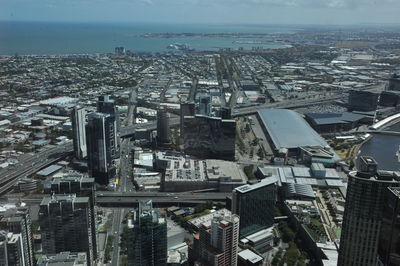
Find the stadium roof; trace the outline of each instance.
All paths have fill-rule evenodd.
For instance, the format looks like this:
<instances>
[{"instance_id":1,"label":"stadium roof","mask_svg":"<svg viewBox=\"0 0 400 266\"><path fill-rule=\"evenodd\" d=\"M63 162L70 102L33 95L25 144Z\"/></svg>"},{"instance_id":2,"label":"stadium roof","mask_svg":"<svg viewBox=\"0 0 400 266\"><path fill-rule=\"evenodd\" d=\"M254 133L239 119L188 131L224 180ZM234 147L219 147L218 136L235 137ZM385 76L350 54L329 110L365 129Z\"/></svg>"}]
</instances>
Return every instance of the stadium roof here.
<instances>
[{"instance_id":1,"label":"stadium roof","mask_svg":"<svg viewBox=\"0 0 400 266\"><path fill-rule=\"evenodd\" d=\"M276 149L287 148L298 148L304 146L319 146L323 147L327 146L326 141L316 133L303 118L297 112L286 109L264 109L257 112L263 124L274 144Z\"/></svg>"}]
</instances>

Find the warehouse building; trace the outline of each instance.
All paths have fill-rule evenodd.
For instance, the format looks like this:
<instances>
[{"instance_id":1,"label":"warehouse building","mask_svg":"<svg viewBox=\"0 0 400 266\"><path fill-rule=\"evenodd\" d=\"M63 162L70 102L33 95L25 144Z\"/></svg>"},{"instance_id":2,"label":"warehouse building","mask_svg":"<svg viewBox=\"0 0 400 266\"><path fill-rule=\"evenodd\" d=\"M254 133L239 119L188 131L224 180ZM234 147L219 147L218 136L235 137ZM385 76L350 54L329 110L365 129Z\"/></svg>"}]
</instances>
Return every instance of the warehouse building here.
<instances>
[{"instance_id":1,"label":"warehouse building","mask_svg":"<svg viewBox=\"0 0 400 266\"><path fill-rule=\"evenodd\" d=\"M300 152L300 148L306 146L329 147L326 141L302 118L301 115L294 111L285 109L264 109L259 111L258 112L258 117L261 125L267 138L272 145L272 146L276 155L280 149L287 149L289 154L298 155Z\"/></svg>"},{"instance_id":2,"label":"warehouse building","mask_svg":"<svg viewBox=\"0 0 400 266\"><path fill-rule=\"evenodd\" d=\"M342 131L347 131L357 127L364 124L368 124L372 122L372 117L367 116L365 115L348 112L341 113L306 113L305 116L306 121L319 133L326 133Z\"/></svg>"}]
</instances>

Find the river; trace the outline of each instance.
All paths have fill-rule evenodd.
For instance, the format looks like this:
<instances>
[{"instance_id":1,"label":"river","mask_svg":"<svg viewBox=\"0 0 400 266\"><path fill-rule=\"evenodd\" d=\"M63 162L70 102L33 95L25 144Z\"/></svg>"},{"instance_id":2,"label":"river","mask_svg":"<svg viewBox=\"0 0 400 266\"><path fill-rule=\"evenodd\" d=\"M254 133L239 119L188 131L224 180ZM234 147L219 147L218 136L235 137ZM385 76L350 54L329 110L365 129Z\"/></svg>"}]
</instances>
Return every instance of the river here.
<instances>
[{"instance_id":1,"label":"river","mask_svg":"<svg viewBox=\"0 0 400 266\"><path fill-rule=\"evenodd\" d=\"M378 170L383 170L400 171L400 163L397 157L396 152L399 148L400 144L400 136L381 135L377 134L368 140L361 148L358 157L363 156L372 156L378 163ZM387 128L384 130L392 131L396 131L400 132L400 122Z\"/></svg>"}]
</instances>

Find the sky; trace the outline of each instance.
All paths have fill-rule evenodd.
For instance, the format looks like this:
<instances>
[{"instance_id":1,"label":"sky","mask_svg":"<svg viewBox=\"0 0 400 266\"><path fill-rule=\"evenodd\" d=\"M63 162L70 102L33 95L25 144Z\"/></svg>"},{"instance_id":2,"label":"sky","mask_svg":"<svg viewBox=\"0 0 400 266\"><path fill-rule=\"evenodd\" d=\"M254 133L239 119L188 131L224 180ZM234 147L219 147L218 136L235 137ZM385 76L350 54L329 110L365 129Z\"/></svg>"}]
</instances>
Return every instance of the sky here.
<instances>
[{"instance_id":1,"label":"sky","mask_svg":"<svg viewBox=\"0 0 400 266\"><path fill-rule=\"evenodd\" d=\"M332 25L347 24L400 24L400 0L107 0L0 0L0 21L17 21L84 22L134 22L211 24L209 23L234 24L328 24Z\"/></svg>"}]
</instances>

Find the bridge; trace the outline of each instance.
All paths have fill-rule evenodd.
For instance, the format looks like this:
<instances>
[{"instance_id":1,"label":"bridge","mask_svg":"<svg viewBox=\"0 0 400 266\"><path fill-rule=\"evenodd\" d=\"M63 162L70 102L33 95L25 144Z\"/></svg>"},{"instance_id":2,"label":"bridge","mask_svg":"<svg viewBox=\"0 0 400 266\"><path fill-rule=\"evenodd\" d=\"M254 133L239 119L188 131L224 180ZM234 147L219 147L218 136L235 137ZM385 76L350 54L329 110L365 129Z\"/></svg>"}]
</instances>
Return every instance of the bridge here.
<instances>
[{"instance_id":1,"label":"bridge","mask_svg":"<svg viewBox=\"0 0 400 266\"><path fill-rule=\"evenodd\" d=\"M136 207L140 201L145 201L152 200L154 206L159 207L182 206L192 206L209 201L225 203L227 197L232 195L231 193L215 192L206 193L184 192L175 193L171 192L107 192L98 191L96 194L96 204L105 207Z\"/></svg>"},{"instance_id":2,"label":"bridge","mask_svg":"<svg viewBox=\"0 0 400 266\"><path fill-rule=\"evenodd\" d=\"M140 201L145 201L152 200L154 206L159 207L182 206L195 206L198 204L211 200L214 202L218 202L225 204L227 196L231 196L231 193L219 192L200 193L192 192L166 193L168 192L122 192L96 191L96 205L107 207L137 207ZM28 204L33 204L35 205L40 204L44 196L43 194L34 194L26 197L16 198L6 198L10 200L20 200Z\"/></svg>"}]
</instances>

